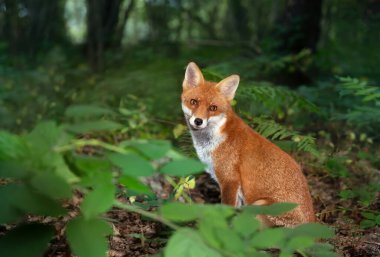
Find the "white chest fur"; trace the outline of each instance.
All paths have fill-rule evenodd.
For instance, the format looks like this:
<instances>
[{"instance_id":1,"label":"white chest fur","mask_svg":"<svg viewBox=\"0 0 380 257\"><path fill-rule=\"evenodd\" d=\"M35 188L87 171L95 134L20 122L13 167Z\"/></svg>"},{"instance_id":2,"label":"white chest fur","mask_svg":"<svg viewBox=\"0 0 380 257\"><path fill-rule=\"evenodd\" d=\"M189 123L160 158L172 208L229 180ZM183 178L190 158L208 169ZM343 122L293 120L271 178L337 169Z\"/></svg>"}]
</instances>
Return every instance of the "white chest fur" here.
<instances>
[{"instance_id":1,"label":"white chest fur","mask_svg":"<svg viewBox=\"0 0 380 257\"><path fill-rule=\"evenodd\" d=\"M214 168L213 153L220 144L225 140L225 136L221 132L221 127L225 124L226 120L225 115L220 115L209 118L207 127L203 129L199 130L191 130L192 137L194 146L196 150L197 154L199 158L206 166L206 172L210 174L211 177L217 181Z\"/></svg>"}]
</instances>

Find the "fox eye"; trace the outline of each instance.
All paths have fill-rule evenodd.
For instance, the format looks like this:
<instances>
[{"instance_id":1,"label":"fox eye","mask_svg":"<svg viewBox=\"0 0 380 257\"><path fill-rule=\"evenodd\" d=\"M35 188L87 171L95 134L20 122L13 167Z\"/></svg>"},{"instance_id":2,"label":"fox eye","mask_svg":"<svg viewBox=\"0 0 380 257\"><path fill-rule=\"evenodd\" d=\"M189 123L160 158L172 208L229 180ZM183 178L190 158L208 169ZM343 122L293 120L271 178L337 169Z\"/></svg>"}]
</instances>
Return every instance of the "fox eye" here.
<instances>
[{"instance_id":1,"label":"fox eye","mask_svg":"<svg viewBox=\"0 0 380 257\"><path fill-rule=\"evenodd\" d=\"M190 102L191 105L197 105L198 103L198 101L194 99L191 99Z\"/></svg>"},{"instance_id":2,"label":"fox eye","mask_svg":"<svg viewBox=\"0 0 380 257\"><path fill-rule=\"evenodd\" d=\"M215 105L210 105L209 108L210 111L216 111L217 110L217 106Z\"/></svg>"}]
</instances>

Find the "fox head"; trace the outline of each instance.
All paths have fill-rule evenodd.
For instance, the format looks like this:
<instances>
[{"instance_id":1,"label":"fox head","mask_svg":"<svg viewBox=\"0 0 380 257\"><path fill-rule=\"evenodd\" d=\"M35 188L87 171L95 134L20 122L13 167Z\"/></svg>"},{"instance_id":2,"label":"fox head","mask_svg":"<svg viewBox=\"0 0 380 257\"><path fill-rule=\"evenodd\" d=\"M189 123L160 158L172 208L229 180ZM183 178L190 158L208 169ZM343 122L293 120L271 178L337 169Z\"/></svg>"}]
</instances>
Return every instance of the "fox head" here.
<instances>
[{"instance_id":1,"label":"fox head","mask_svg":"<svg viewBox=\"0 0 380 257\"><path fill-rule=\"evenodd\" d=\"M231 102L233 99L239 83L239 75L232 75L224 79L218 83L205 81L202 73L196 64L191 61L187 66L183 83L183 92L181 97L182 101L182 107L186 120L193 130L199 130L219 124L225 120L227 114L231 109Z\"/></svg>"}]
</instances>

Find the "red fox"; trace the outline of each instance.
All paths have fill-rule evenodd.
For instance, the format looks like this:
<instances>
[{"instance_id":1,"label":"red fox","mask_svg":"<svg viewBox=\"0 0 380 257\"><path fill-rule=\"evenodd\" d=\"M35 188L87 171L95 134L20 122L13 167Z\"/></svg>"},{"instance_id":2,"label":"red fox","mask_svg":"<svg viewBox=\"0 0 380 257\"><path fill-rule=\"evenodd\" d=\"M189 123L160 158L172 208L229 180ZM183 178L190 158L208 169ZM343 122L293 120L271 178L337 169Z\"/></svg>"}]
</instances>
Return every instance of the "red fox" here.
<instances>
[{"instance_id":1,"label":"red fox","mask_svg":"<svg viewBox=\"0 0 380 257\"><path fill-rule=\"evenodd\" d=\"M242 205L267 205L282 202L291 202L299 204L294 210L281 216L274 217L268 216L260 216L259 219L268 226L292 226L303 223L314 222L315 218L311 197L305 177L302 172L300 167L293 158L249 127L232 109L231 104L240 80L238 75L231 75L218 83L206 81L197 65L192 62L187 66L183 83L182 106L186 121L191 133L194 146L199 158L206 166L206 171L220 186L222 203L238 207Z\"/></svg>"}]
</instances>

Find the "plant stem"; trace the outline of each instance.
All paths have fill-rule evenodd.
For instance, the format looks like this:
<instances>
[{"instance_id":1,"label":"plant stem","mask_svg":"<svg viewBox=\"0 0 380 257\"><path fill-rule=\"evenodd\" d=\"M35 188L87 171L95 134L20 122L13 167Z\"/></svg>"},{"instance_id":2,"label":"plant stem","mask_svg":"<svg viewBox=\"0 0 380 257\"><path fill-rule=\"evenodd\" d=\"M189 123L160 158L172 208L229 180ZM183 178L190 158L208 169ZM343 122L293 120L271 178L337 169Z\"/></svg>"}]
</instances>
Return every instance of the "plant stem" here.
<instances>
[{"instance_id":1,"label":"plant stem","mask_svg":"<svg viewBox=\"0 0 380 257\"><path fill-rule=\"evenodd\" d=\"M96 139L90 139L88 140L84 139L80 139L74 141L70 144L59 146L57 146L53 149L57 152L63 152L67 151L86 146L96 146L101 147L110 151L116 152L118 153L125 154L129 153L129 151L123 148L110 144L101 141Z\"/></svg>"},{"instance_id":2,"label":"plant stem","mask_svg":"<svg viewBox=\"0 0 380 257\"><path fill-rule=\"evenodd\" d=\"M162 217L157 214L150 212L144 210L138 207L131 205L122 203L118 201L115 201L114 204L116 207L127 210L128 211L134 212L144 216L160 222L175 230L177 230L181 227L177 225L166 219Z\"/></svg>"}]
</instances>

